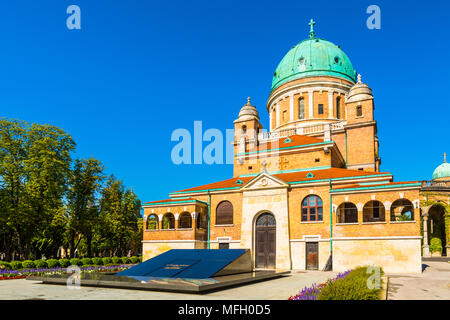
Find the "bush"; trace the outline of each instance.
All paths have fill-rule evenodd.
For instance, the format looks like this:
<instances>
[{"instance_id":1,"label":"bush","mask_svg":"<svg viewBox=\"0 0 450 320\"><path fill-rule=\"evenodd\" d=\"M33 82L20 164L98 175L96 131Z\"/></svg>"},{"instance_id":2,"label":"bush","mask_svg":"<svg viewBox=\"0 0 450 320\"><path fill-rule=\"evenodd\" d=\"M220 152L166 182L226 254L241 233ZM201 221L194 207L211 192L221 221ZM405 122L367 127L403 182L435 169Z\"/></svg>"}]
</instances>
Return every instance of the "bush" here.
<instances>
[{"instance_id":1,"label":"bush","mask_svg":"<svg viewBox=\"0 0 450 320\"><path fill-rule=\"evenodd\" d=\"M131 263L131 259L128 257L121 257L121 263L123 264L127 264Z\"/></svg>"},{"instance_id":2,"label":"bush","mask_svg":"<svg viewBox=\"0 0 450 320\"><path fill-rule=\"evenodd\" d=\"M68 259L59 259L58 261L59 265L63 268L66 268L71 265L70 260Z\"/></svg>"},{"instance_id":3,"label":"bush","mask_svg":"<svg viewBox=\"0 0 450 320\"><path fill-rule=\"evenodd\" d=\"M82 258L81 261L83 266L92 265L93 263L91 259L89 258Z\"/></svg>"},{"instance_id":4,"label":"bush","mask_svg":"<svg viewBox=\"0 0 450 320\"><path fill-rule=\"evenodd\" d=\"M108 264L112 263L112 259L109 257L104 257L103 259L102 257L103 263L104 265L108 265Z\"/></svg>"},{"instance_id":5,"label":"bush","mask_svg":"<svg viewBox=\"0 0 450 320\"><path fill-rule=\"evenodd\" d=\"M11 265L11 269L13 270L17 270L22 269L22 262L18 261L13 261L9 264Z\"/></svg>"},{"instance_id":6,"label":"bush","mask_svg":"<svg viewBox=\"0 0 450 320\"><path fill-rule=\"evenodd\" d=\"M369 289L367 283L368 278L374 273L367 273L367 267L358 267L350 272L348 275L341 279L334 281L329 281L317 296L318 300L378 300L380 297L380 293L381 289ZM382 269L380 274L383 274Z\"/></svg>"},{"instance_id":7,"label":"bush","mask_svg":"<svg viewBox=\"0 0 450 320\"><path fill-rule=\"evenodd\" d=\"M82 261L78 258L73 258L71 259L70 260L70 265L73 265L82 266Z\"/></svg>"},{"instance_id":8,"label":"bush","mask_svg":"<svg viewBox=\"0 0 450 320\"><path fill-rule=\"evenodd\" d=\"M45 262L47 262L48 268L55 268L60 267L60 264L58 260L56 259L49 259Z\"/></svg>"},{"instance_id":9,"label":"bush","mask_svg":"<svg viewBox=\"0 0 450 320\"><path fill-rule=\"evenodd\" d=\"M103 265L103 259L98 257L94 257L93 259L92 257L92 261L94 265Z\"/></svg>"},{"instance_id":10,"label":"bush","mask_svg":"<svg viewBox=\"0 0 450 320\"><path fill-rule=\"evenodd\" d=\"M135 264L140 262L140 261L139 257L135 256L134 256L130 258L131 262L131 263Z\"/></svg>"},{"instance_id":11,"label":"bush","mask_svg":"<svg viewBox=\"0 0 450 320\"><path fill-rule=\"evenodd\" d=\"M117 264L121 264L122 262L121 258L117 257L112 257L112 263Z\"/></svg>"},{"instance_id":12,"label":"bush","mask_svg":"<svg viewBox=\"0 0 450 320\"><path fill-rule=\"evenodd\" d=\"M0 261L0 270L11 270L11 264L8 262L4 261Z\"/></svg>"},{"instance_id":13,"label":"bush","mask_svg":"<svg viewBox=\"0 0 450 320\"><path fill-rule=\"evenodd\" d=\"M26 260L22 262L22 267L25 268L31 269L36 267L36 265L34 261L30 260Z\"/></svg>"},{"instance_id":14,"label":"bush","mask_svg":"<svg viewBox=\"0 0 450 320\"><path fill-rule=\"evenodd\" d=\"M44 260L35 260L34 263L36 268L48 268L48 265L46 261Z\"/></svg>"},{"instance_id":15,"label":"bush","mask_svg":"<svg viewBox=\"0 0 450 320\"><path fill-rule=\"evenodd\" d=\"M435 252L439 252L442 253L442 243L440 238L434 237L430 240L430 251L431 253Z\"/></svg>"}]
</instances>

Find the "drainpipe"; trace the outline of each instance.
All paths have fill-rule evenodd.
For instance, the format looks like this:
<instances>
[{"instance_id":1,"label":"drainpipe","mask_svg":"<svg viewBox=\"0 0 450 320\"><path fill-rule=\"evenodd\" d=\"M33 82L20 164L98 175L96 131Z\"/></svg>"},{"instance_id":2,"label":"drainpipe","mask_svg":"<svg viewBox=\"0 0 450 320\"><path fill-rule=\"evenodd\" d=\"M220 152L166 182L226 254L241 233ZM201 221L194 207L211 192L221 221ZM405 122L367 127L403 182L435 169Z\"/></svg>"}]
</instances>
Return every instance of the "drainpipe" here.
<instances>
[{"instance_id":1,"label":"drainpipe","mask_svg":"<svg viewBox=\"0 0 450 320\"><path fill-rule=\"evenodd\" d=\"M330 255L332 258L332 235L333 237L332 229L332 202L331 185L331 179L329 179L329 188L330 202L329 207L330 205Z\"/></svg>"},{"instance_id":2,"label":"drainpipe","mask_svg":"<svg viewBox=\"0 0 450 320\"><path fill-rule=\"evenodd\" d=\"M210 249L210 219L211 209L210 211L211 203L211 195L209 189L208 192L208 224L207 241L207 249Z\"/></svg>"},{"instance_id":3,"label":"drainpipe","mask_svg":"<svg viewBox=\"0 0 450 320\"><path fill-rule=\"evenodd\" d=\"M345 131L345 168L347 168L347 131Z\"/></svg>"}]
</instances>

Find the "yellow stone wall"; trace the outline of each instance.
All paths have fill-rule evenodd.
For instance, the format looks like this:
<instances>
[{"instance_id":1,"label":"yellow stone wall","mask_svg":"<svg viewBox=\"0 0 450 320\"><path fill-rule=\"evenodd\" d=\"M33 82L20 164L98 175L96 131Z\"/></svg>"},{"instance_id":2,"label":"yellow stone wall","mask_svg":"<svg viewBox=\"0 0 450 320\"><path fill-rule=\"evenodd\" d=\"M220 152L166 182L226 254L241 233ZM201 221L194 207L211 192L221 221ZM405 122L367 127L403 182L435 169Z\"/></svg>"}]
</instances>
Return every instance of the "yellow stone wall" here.
<instances>
[{"instance_id":1,"label":"yellow stone wall","mask_svg":"<svg viewBox=\"0 0 450 320\"><path fill-rule=\"evenodd\" d=\"M358 240L333 240L333 271L342 272L358 266L367 265L376 265L381 266L386 273L421 273L421 242L420 237L410 237L412 238Z\"/></svg>"}]
</instances>

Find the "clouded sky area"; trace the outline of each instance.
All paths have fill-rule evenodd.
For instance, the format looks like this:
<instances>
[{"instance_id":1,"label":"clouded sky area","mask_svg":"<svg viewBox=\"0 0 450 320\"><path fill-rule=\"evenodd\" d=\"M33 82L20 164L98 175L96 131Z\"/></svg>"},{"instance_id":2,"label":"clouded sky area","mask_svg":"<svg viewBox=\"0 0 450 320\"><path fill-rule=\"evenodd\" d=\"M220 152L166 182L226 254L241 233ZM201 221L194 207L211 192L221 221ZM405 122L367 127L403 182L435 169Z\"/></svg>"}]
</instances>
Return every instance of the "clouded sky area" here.
<instances>
[{"instance_id":1,"label":"clouded sky area","mask_svg":"<svg viewBox=\"0 0 450 320\"><path fill-rule=\"evenodd\" d=\"M282 1L158 1L117 0L25 1L17 0L0 3L0 116L59 126L72 135L77 144L76 158L94 157L103 162L107 173L116 175L144 201L166 199L169 192L230 178L232 174L232 165L174 165L171 160L171 151L177 142L171 142L171 134L177 127L193 131L193 121L203 120L203 128L231 129L248 95L258 109L263 126L268 129L268 116L265 106L270 91L272 76L278 64L291 47L308 37L310 19L314 17L317 36L339 45L374 93L380 143L381 170L394 173L394 181L429 180L435 167L442 163L444 152L450 153L450 107L449 90L450 68L450 5L448 1ZM67 6L75 4L81 8L81 30L70 30L66 28ZM381 30L370 30L366 27L367 7L376 3L381 9Z\"/></svg>"}]
</instances>

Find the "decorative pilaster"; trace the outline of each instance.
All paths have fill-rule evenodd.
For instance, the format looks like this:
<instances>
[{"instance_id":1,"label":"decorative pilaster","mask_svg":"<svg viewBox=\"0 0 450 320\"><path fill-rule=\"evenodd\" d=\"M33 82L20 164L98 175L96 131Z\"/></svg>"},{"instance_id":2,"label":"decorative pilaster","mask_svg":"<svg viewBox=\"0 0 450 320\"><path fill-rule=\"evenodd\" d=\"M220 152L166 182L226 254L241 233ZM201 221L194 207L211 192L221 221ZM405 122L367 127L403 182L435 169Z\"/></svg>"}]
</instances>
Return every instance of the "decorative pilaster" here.
<instances>
[{"instance_id":1,"label":"decorative pilaster","mask_svg":"<svg viewBox=\"0 0 450 320\"><path fill-rule=\"evenodd\" d=\"M308 114L308 118L313 118L314 116L313 110L314 108L313 95L313 91L309 91L308 94L309 95L308 98L309 109Z\"/></svg>"},{"instance_id":2,"label":"decorative pilaster","mask_svg":"<svg viewBox=\"0 0 450 320\"><path fill-rule=\"evenodd\" d=\"M292 93L290 96L290 121L294 121L294 96Z\"/></svg>"},{"instance_id":3,"label":"decorative pilaster","mask_svg":"<svg viewBox=\"0 0 450 320\"><path fill-rule=\"evenodd\" d=\"M428 214L424 214L423 217L423 257L428 257L432 256L430 254L428 240L428 230L427 228Z\"/></svg>"},{"instance_id":4,"label":"decorative pilaster","mask_svg":"<svg viewBox=\"0 0 450 320\"><path fill-rule=\"evenodd\" d=\"M328 99L329 109L328 118L335 118L334 111L334 104L333 93L334 92L330 91L328 93Z\"/></svg>"},{"instance_id":5,"label":"decorative pilaster","mask_svg":"<svg viewBox=\"0 0 450 320\"><path fill-rule=\"evenodd\" d=\"M280 110L279 103L277 103L276 106L276 128L278 128L280 124Z\"/></svg>"}]
</instances>

